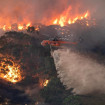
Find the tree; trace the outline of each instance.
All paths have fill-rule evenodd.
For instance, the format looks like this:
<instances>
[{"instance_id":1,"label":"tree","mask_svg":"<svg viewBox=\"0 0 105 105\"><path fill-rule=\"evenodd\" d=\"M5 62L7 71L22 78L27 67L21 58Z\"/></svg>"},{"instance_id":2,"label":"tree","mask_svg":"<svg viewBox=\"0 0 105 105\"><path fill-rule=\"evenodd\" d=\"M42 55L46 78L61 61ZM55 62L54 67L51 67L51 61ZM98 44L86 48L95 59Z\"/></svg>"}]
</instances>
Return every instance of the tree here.
<instances>
[{"instance_id":1,"label":"tree","mask_svg":"<svg viewBox=\"0 0 105 105\"><path fill-rule=\"evenodd\" d=\"M80 102L80 97L75 95L70 95L66 97L63 101L63 105L82 105Z\"/></svg>"},{"instance_id":2,"label":"tree","mask_svg":"<svg viewBox=\"0 0 105 105\"><path fill-rule=\"evenodd\" d=\"M50 103L52 105L62 105L62 101L63 99L62 95L64 91L64 87L63 86L58 78L52 78L46 88L45 86L44 89L41 90L41 96L45 98L45 102L48 103Z\"/></svg>"},{"instance_id":3,"label":"tree","mask_svg":"<svg viewBox=\"0 0 105 105\"><path fill-rule=\"evenodd\" d=\"M29 26L27 30L27 32L30 32L31 33L35 31L35 29L32 25L32 27Z\"/></svg>"}]
</instances>

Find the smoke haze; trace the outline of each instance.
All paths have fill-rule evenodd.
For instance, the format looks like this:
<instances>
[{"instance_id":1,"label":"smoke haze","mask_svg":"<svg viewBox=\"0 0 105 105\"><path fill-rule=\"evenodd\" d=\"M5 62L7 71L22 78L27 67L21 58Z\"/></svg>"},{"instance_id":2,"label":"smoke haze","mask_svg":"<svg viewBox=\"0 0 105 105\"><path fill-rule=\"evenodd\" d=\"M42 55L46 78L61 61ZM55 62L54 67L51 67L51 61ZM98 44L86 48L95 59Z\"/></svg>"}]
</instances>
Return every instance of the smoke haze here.
<instances>
[{"instance_id":1,"label":"smoke haze","mask_svg":"<svg viewBox=\"0 0 105 105\"><path fill-rule=\"evenodd\" d=\"M3 24L7 23L9 24L21 22L27 23L25 22L30 21L34 23L38 22L42 23L46 23L46 21L50 20L56 16L57 16L67 9L70 5L71 7L70 16L74 15L78 13L83 13L87 11L88 9L91 13L91 16L96 17L94 18L102 19L104 11L104 7L105 1L103 0L85 0L53 0L40 0L42 1L36 0L4 0L0 0L0 11L1 17L0 15L0 20L2 23ZM5 18L5 22L4 20Z\"/></svg>"}]
</instances>

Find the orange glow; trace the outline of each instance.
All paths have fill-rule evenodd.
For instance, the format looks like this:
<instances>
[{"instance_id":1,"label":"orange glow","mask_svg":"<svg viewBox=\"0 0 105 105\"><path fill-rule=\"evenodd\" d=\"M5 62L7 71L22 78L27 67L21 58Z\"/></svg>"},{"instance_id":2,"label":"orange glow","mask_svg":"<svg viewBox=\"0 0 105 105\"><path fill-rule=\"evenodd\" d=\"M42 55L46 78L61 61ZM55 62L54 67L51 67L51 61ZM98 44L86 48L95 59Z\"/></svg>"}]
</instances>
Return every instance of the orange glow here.
<instances>
[{"instance_id":1,"label":"orange glow","mask_svg":"<svg viewBox=\"0 0 105 105\"><path fill-rule=\"evenodd\" d=\"M11 30L11 26L9 26L8 29Z\"/></svg>"},{"instance_id":2,"label":"orange glow","mask_svg":"<svg viewBox=\"0 0 105 105\"><path fill-rule=\"evenodd\" d=\"M18 24L20 25L18 25L18 30L23 30L23 25Z\"/></svg>"},{"instance_id":3,"label":"orange glow","mask_svg":"<svg viewBox=\"0 0 105 105\"><path fill-rule=\"evenodd\" d=\"M36 27L35 30L38 31L39 31L39 27Z\"/></svg>"},{"instance_id":4,"label":"orange glow","mask_svg":"<svg viewBox=\"0 0 105 105\"><path fill-rule=\"evenodd\" d=\"M18 25L14 27L16 28L13 27L11 26L13 25L0 25L0 29L5 30L3 31L14 30L18 29L16 30L20 31L28 29L29 26L31 26L31 23L27 23L26 25L24 24L16 24Z\"/></svg>"},{"instance_id":5,"label":"orange glow","mask_svg":"<svg viewBox=\"0 0 105 105\"><path fill-rule=\"evenodd\" d=\"M27 23L29 24L26 24L26 28L27 30L30 25L31 27L31 23Z\"/></svg>"},{"instance_id":6,"label":"orange glow","mask_svg":"<svg viewBox=\"0 0 105 105\"><path fill-rule=\"evenodd\" d=\"M66 25L67 24L72 24L76 22L78 20L87 19L89 16L89 12L87 11L86 13L82 14L77 14L77 16L76 17L70 16L70 12L71 8L70 6L68 9L63 12L60 16L57 16L59 17L52 21L54 22L51 23L58 25L60 25L62 27ZM76 15L76 14L75 13L75 15Z\"/></svg>"},{"instance_id":7,"label":"orange glow","mask_svg":"<svg viewBox=\"0 0 105 105\"><path fill-rule=\"evenodd\" d=\"M47 86L49 82L49 80L47 79L41 79L40 77L40 81L39 84L40 82L40 87L42 87L42 88Z\"/></svg>"},{"instance_id":8,"label":"orange glow","mask_svg":"<svg viewBox=\"0 0 105 105\"><path fill-rule=\"evenodd\" d=\"M6 25L4 25L3 28L4 31L6 31Z\"/></svg>"},{"instance_id":9,"label":"orange glow","mask_svg":"<svg viewBox=\"0 0 105 105\"><path fill-rule=\"evenodd\" d=\"M58 20L59 19L55 19L53 23L53 24L57 24Z\"/></svg>"},{"instance_id":10,"label":"orange glow","mask_svg":"<svg viewBox=\"0 0 105 105\"><path fill-rule=\"evenodd\" d=\"M46 80L43 84L44 88L45 87L48 85L49 81L50 80Z\"/></svg>"},{"instance_id":11,"label":"orange glow","mask_svg":"<svg viewBox=\"0 0 105 105\"><path fill-rule=\"evenodd\" d=\"M14 83L21 81L22 79L21 73L19 69L19 66L14 63L13 61L4 59L4 60L0 62L0 78L1 78L7 81ZM5 63L7 62L11 62L12 64L12 65Z\"/></svg>"},{"instance_id":12,"label":"orange glow","mask_svg":"<svg viewBox=\"0 0 105 105\"><path fill-rule=\"evenodd\" d=\"M68 23L68 24L72 24L72 22L69 18Z\"/></svg>"},{"instance_id":13,"label":"orange glow","mask_svg":"<svg viewBox=\"0 0 105 105\"><path fill-rule=\"evenodd\" d=\"M61 17L59 21L59 24L62 28L64 25L64 24L66 21L65 17Z\"/></svg>"},{"instance_id":14,"label":"orange glow","mask_svg":"<svg viewBox=\"0 0 105 105\"><path fill-rule=\"evenodd\" d=\"M68 8L64 10L61 14L54 14L52 17L48 18L46 18L46 16L42 18L43 19L37 22L34 22L33 24L38 23L40 23L48 26L49 25L60 25L62 27L68 24L72 24L76 23L77 20L88 19L90 18L90 12L88 10L82 13L77 13L79 12L73 13L72 12L72 8L73 10L72 6L69 6ZM28 29L29 25L30 27L32 26L32 21L24 17L24 18L21 22L17 21L18 19L19 18L14 19L16 18L12 19L11 17L7 17L5 20L3 17L0 17L0 29L1 29L5 31L11 30L20 31ZM17 25L13 27L14 26L11 26L15 24L17 24ZM55 11L52 11L52 13L53 15L53 12L56 13ZM39 30L39 28L34 29L37 30Z\"/></svg>"},{"instance_id":15,"label":"orange glow","mask_svg":"<svg viewBox=\"0 0 105 105\"><path fill-rule=\"evenodd\" d=\"M85 18L87 18L89 14L88 12L87 12L84 17Z\"/></svg>"}]
</instances>

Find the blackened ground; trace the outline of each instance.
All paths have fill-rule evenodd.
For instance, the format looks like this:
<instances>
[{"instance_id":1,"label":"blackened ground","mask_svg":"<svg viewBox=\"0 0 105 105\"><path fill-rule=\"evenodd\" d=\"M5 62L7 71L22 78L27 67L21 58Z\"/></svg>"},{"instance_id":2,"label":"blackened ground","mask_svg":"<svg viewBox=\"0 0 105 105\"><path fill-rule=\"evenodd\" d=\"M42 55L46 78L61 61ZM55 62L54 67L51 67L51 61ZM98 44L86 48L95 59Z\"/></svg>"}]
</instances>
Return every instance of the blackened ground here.
<instances>
[{"instance_id":1,"label":"blackened ground","mask_svg":"<svg viewBox=\"0 0 105 105\"><path fill-rule=\"evenodd\" d=\"M13 105L17 105L17 104L21 105L25 105L27 103L28 105L31 101L31 100L28 96L24 94L24 91L20 91L20 90L15 88L12 84L6 83L6 81L2 80L0 80L0 102L1 104L5 104L8 103L10 105L10 104Z\"/></svg>"}]
</instances>

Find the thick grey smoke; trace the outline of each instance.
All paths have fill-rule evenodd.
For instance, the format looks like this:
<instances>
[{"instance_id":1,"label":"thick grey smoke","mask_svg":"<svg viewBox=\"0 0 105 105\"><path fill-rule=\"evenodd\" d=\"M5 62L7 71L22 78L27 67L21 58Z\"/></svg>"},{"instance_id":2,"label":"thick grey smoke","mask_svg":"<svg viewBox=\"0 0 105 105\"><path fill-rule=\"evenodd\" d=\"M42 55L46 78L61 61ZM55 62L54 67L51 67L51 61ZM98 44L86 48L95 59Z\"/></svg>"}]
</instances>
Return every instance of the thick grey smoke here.
<instances>
[{"instance_id":1,"label":"thick grey smoke","mask_svg":"<svg viewBox=\"0 0 105 105\"><path fill-rule=\"evenodd\" d=\"M63 84L64 85L68 88L66 89L74 88L73 92L77 94L89 94L94 92L105 93L105 66L100 64L95 60L94 60L87 56L79 54L78 52L75 52L70 49L66 49L66 48L64 49L60 49L53 52L53 55L57 71L58 75L58 76Z\"/></svg>"}]
</instances>

